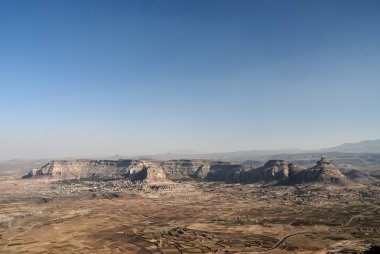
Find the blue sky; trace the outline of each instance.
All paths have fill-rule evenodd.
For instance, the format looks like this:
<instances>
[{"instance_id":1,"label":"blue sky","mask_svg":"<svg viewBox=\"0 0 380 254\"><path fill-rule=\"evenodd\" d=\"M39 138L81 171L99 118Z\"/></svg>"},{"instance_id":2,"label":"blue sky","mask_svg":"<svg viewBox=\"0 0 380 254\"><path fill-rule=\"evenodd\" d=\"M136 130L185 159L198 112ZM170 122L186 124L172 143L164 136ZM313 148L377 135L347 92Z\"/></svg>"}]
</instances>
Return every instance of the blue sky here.
<instances>
[{"instance_id":1,"label":"blue sky","mask_svg":"<svg viewBox=\"0 0 380 254\"><path fill-rule=\"evenodd\" d=\"M213 152L294 147L311 149L380 137L380 1L331 0L327 1L232 1L217 0L213 1L149 1L145 0L133 1L15 1L0 1L0 159L19 158L36 158L124 154L129 155L167 152L185 148L203 152Z\"/></svg>"}]
</instances>

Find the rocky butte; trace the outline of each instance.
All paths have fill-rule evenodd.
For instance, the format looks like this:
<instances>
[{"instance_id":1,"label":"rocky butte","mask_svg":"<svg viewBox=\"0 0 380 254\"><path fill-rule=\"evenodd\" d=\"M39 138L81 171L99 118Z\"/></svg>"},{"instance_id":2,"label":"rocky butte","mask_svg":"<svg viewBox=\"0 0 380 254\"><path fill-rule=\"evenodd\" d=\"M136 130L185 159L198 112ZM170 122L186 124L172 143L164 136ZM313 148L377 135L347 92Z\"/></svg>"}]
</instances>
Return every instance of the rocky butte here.
<instances>
[{"instance_id":1,"label":"rocky butte","mask_svg":"<svg viewBox=\"0 0 380 254\"><path fill-rule=\"evenodd\" d=\"M288 179L288 182L294 184L308 182L313 182L318 181L316 182L331 183L338 183L342 184L347 183L346 177L329 161L325 158L322 157L320 161L317 162L317 165L309 169L299 171L292 177Z\"/></svg>"},{"instance_id":2,"label":"rocky butte","mask_svg":"<svg viewBox=\"0 0 380 254\"><path fill-rule=\"evenodd\" d=\"M269 160L264 166L256 168L250 166L228 162L204 160L174 160L164 161L142 160L79 160L51 161L39 169L32 169L24 178L50 177L56 179L81 179L85 178L104 179L129 179L133 181L143 181L158 182L170 180L191 179L209 181L221 181L229 183L253 183L260 182L284 185L318 182L329 184L344 184L349 181L332 163L325 158L321 158L314 167L306 169L300 169L288 161L282 160Z\"/></svg>"}]
</instances>

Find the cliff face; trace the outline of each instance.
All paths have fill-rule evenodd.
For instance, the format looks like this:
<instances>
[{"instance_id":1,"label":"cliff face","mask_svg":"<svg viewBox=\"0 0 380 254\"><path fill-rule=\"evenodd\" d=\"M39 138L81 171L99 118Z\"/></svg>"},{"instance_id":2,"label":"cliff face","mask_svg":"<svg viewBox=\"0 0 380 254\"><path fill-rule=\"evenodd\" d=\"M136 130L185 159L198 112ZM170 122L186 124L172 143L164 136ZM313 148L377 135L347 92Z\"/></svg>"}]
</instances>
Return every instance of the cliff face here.
<instances>
[{"instance_id":1,"label":"cliff face","mask_svg":"<svg viewBox=\"0 0 380 254\"><path fill-rule=\"evenodd\" d=\"M264 166L257 168L245 165L218 161L194 160L174 160L161 162L157 161L141 160L120 160L116 161L104 160L83 160L61 161L53 161L45 165L39 169L33 169L23 178L42 177L51 177L57 179L69 179L92 178L104 179L115 178L126 178L135 181L147 180L152 182L180 179L195 179L211 181L220 181L232 183L244 183L267 182L281 184L296 184L312 182L335 183L341 183L347 180L345 176L327 160L323 158L313 167L308 169L302 170L297 169L293 164L283 160L270 160Z\"/></svg>"},{"instance_id":2,"label":"cliff face","mask_svg":"<svg viewBox=\"0 0 380 254\"><path fill-rule=\"evenodd\" d=\"M143 161L121 160L114 161L104 160L72 160L68 161L51 161L39 169L33 169L23 178L46 177L50 177L56 179L72 179L93 178L102 179L125 178L129 178L133 180L163 181L166 180L166 176L162 168L157 165Z\"/></svg>"},{"instance_id":3,"label":"cliff face","mask_svg":"<svg viewBox=\"0 0 380 254\"><path fill-rule=\"evenodd\" d=\"M189 178L194 179L214 181L237 182L241 181L240 176L240 172L249 166L239 164L235 164L228 162L215 161L201 160L171 160L160 163L166 174L169 179L184 179Z\"/></svg>"},{"instance_id":4,"label":"cliff face","mask_svg":"<svg viewBox=\"0 0 380 254\"><path fill-rule=\"evenodd\" d=\"M297 172L293 177L289 179L289 183L295 184L300 183L316 182L331 183L344 183L348 181L346 178L331 162L324 158L321 158L321 160L317 162L317 165L311 168Z\"/></svg>"},{"instance_id":5,"label":"cliff face","mask_svg":"<svg viewBox=\"0 0 380 254\"><path fill-rule=\"evenodd\" d=\"M240 164L235 164L222 162L218 162L211 165L210 164L210 169L208 173L205 178L206 180L213 181L235 182L242 182L242 172L252 167L247 167Z\"/></svg>"},{"instance_id":6,"label":"cliff face","mask_svg":"<svg viewBox=\"0 0 380 254\"><path fill-rule=\"evenodd\" d=\"M30 177L35 177L48 176L53 178L66 179L75 179L95 177L96 178L110 178L118 176L122 176L128 173L128 168L132 162L131 160L121 160L117 161L103 160L66 160L62 161L52 161L37 170L35 169L30 172L25 178Z\"/></svg>"},{"instance_id":7,"label":"cliff face","mask_svg":"<svg viewBox=\"0 0 380 254\"><path fill-rule=\"evenodd\" d=\"M240 173L243 169L249 167L238 164L234 164L227 162L199 160L174 160L161 162L145 160L120 160L116 161L92 160L73 160L69 161L51 161L39 169L33 169L23 178L48 177L59 179L104 178L128 178L132 180L140 180L149 179L153 181L157 181L168 178L173 180L190 178L195 179L215 181L237 182L241 181Z\"/></svg>"},{"instance_id":8,"label":"cliff face","mask_svg":"<svg viewBox=\"0 0 380 254\"><path fill-rule=\"evenodd\" d=\"M199 178L201 179L205 178L209 170L210 166L210 161L202 160L171 160L162 162L161 161L161 165L165 172L168 178L173 179L183 179L191 177Z\"/></svg>"},{"instance_id":9,"label":"cliff face","mask_svg":"<svg viewBox=\"0 0 380 254\"><path fill-rule=\"evenodd\" d=\"M157 163L152 162L148 161L133 161L128 169L129 173L125 176L129 178L134 181L140 181L147 180L153 182L159 182L167 180L166 175L162 167Z\"/></svg>"},{"instance_id":10,"label":"cliff face","mask_svg":"<svg viewBox=\"0 0 380 254\"><path fill-rule=\"evenodd\" d=\"M283 160L270 160L263 166L256 169L253 169L245 173L245 174L242 180L246 182L257 182L262 181L266 182L277 181L284 181L288 179L290 174L290 169L289 164L287 161Z\"/></svg>"}]
</instances>

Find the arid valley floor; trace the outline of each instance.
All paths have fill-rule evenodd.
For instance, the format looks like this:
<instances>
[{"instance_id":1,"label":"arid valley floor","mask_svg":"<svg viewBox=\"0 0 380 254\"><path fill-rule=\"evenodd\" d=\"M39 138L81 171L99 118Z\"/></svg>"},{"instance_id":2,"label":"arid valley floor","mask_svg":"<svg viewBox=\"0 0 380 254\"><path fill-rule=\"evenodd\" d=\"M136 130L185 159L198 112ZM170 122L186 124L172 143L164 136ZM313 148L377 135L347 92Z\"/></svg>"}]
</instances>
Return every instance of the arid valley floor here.
<instances>
[{"instance_id":1,"label":"arid valley floor","mask_svg":"<svg viewBox=\"0 0 380 254\"><path fill-rule=\"evenodd\" d=\"M17 179L13 177L5 176L0 179L0 253L191 253L360 253L371 246L380 244L380 188L376 186L365 186L359 185L345 187L329 185L312 184L292 186L268 186L261 184L233 184L193 181L152 184L144 183L133 183L127 180L97 181L88 180L54 181L47 179Z\"/></svg>"}]
</instances>

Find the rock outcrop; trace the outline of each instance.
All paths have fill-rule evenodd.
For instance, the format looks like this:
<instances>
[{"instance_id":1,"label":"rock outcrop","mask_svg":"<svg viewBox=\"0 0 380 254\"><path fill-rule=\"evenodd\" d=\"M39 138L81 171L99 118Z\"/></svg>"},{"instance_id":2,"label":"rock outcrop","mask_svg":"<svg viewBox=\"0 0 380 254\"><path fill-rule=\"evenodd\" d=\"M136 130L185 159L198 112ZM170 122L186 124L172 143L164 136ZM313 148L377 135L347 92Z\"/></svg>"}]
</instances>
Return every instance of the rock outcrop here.
<instances>
[{"instance_id":1,"label":"rock outcrop","mask_svg":"<svg viewBox=\"0 0 380 254\"><path fill-rule=\"evenodd\" d=\"M270 182L275 181L277 182L284 181L288 179L290 174L290 163L284 160L270 160L263 166L256 169L253 169L243 174L242 179L243 182L261 182L259 181Z\"/></svg>"},{"instance_id":2,"label":"rock outcrop","mask_svg":"<svg viewBox=\"0 0 380 254\"><path fill-rule=\"evenodd\" d=\"M165 172L168 178L173 179L178 179L195 178L204 179L207 175L209 171L211 165L211 161L203 160L170 160L161 162L161 165Z\"/></svg>"},{"instance_id":3,"label":"rock outcrop","mask_svg":"<svg viewBox=\"0 0 380 254\"><path fill-rule=\"evenodd\" d=\"M109 160L89 160L83 159L81 160L70 160L52 161L46 164L37 170L33 169L29 174L25 176L25 178L32 177L41 177L45 176L53 178L64 179L70 179L93 178L109 178L120 177L129 174L129 170L128 169L132 162L132 160L119 160L115 161Z\"/></svg>"},{"instance_id":4,"label":"rock outcrop","mask_svg":"<svg viewBox=\"0 0 380 254\"><path fill-rule=\"evenodd\" d=\"M162 167L157 163L152 162L148 161L135 161L130 165L129 169L129 173L127 177L134 181L142 181L146 180L152 182L158 182L165 181L167 180L166 175Z\"/></svg>"},{"instance_id":5,"label":"rock outcrop","mask_svg":"<svg viewBox=\"0 0 380 254\"><path fill-rule=\"evenodd\" d=\"M252 168L250 167L244 166L240 164L236 164L224 162L217 162L210 165L209 171L204 179L208 180L209 181L222 181L231 183L242 182L242 178L243 172L245 172L250 169Z\"/></svg>"},{"instance_id":6,"label":"rock outcrop","mask_svg":"<svg viewBox=\"0 0 380 254\"><path fill-rule=\"evenodd\" d=\"M31 170L24 178L47 177L58 179L80 179L85 178L108 179L129 179L133 181L143 181L158 182L167 180L192 179L210 181L221 181L229 183L252 183L261 182L275 184L298 184L314 182L331 183L342 183L348 181L346 177L333 165L327 159L323 158L314 167L302 170L285 160L269 160L264 166L257 168L247 165L218 161L196 160L174 160L166 161L136 160L82 160L60 161L53 161L38 169Z\"/></svg>"},{"instance_id":7,"label":"rock outcrop","mask_svg":"<svg viewBox=\"0 0 380 254\"><path fill-rule=\"evenodd\" d=\"M56 179L81 179L85 178L106 179L110 179L127 178L133 180L145 180L154 182L167 180L165 173L159 164L151 162L145 161L121 160L114 161L110 160L70 160L68 161L52 161L37 170L33 169L26 175L22 178L27 178L50 177Z\"/></svg>"},{"instance_id":8,"label":"rock outcrop","mask_svg":"<svg viewBox=\"0 0 380 254\"><path fill-rule=\"evenodd\" d=\"M325 158L321 158L314 167L308 169L302 170L298 172L288 180L288 184L294 184L314 182L331 183L345 183L348 181L346 177L329 161Z\"/></svg>"},{"instance_id":9,"label":"rock outcrop","mask_svg":"<svg viewBox=\"0 0 380 254\"><path fill-rule=\"evenodd\" d=\"M346 172L342 172L346 177L352 181L363 184L368 185L380 185L380 180L374 177L373 177L366 173L356 169L353 169Z\"/></svg>"},{"instance_id":10,"label":"rock outcrop","mask_svg":"<svg viewBox=\"0 0 380 254\"><path fill-rule=\"evenodd\" d=\"M251 169L254 167L239 164L235 164L230 162L215 161L205 160L171 160L162 162L161 165L165 172L168 178L173 179L191 179L204 180L215 181L236 182L240 182L241 178L240 173L247 169Z\"/></svg>"}]
</instances>

